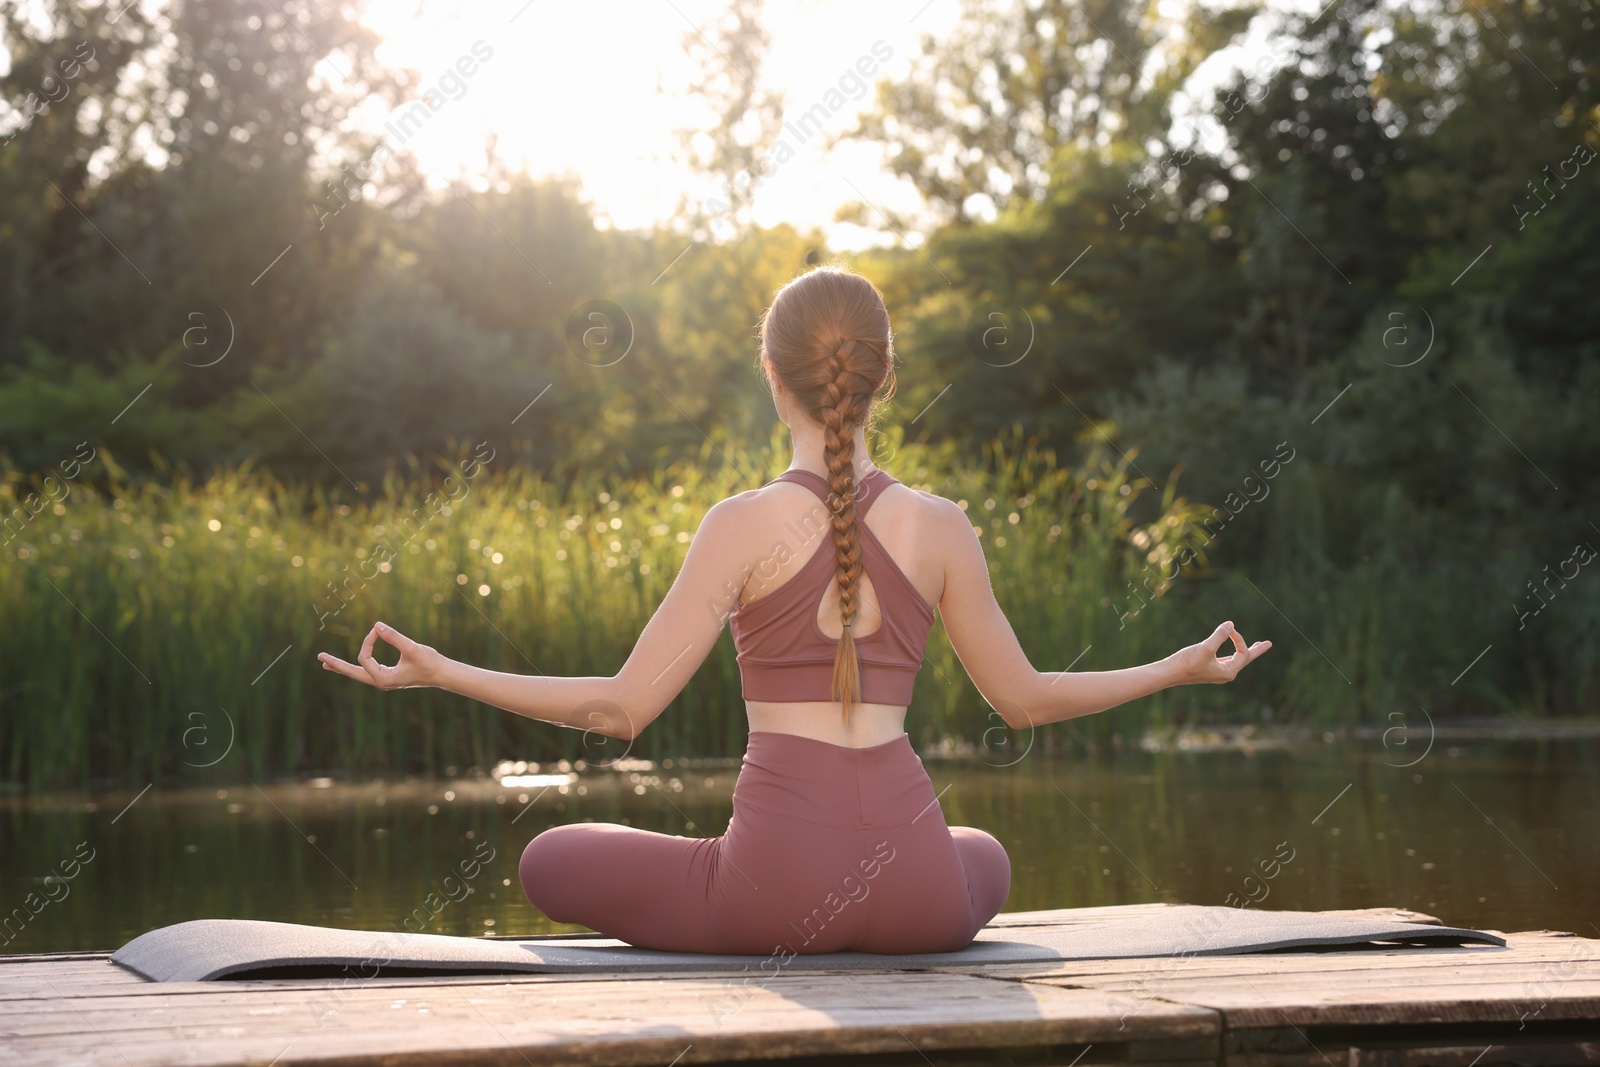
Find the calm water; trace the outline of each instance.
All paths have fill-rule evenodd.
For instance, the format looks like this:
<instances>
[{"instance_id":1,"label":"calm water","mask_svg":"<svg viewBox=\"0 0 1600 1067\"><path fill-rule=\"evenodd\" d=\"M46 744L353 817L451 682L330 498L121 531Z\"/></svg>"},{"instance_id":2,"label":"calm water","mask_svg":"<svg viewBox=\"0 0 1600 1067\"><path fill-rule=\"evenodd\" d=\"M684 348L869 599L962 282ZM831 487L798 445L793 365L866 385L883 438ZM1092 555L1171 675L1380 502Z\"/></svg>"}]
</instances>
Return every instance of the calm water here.
<instances>
[{"instance_id":1,"label":"calm water","mask_svg":"<svg viewBox=\"0 0 1600 1067\"><path fill-rule=\"evenodd\" d=\"M1448 923L1508 931L1549 928L1600 937L1600 740L1591 737L1551 741L1439 740L1418 763L1373 741L1343 740L1250 751L1126 751L1073 760L1032 755L1006 768L969 760L925 759L949 821L982 827L1001 839L1013 859L1013 886L1006 910L1162 901L1310 910L1395 905L1435 914ZM50 796L0 801L0 902L8 916L0 953L111 949L151 927L202 917L256 918L388 931L412 915L411 929L450 934L524 934L576 929L549 923L523 899L515 880L520 848L542 828L570 821L614 821L670 833L710 836L724 831L730 811L735 766L663 761L646 769L587 771L570 781L548 766L549 781L308 782L122 794Z\"/></svg>"}]
</instances>

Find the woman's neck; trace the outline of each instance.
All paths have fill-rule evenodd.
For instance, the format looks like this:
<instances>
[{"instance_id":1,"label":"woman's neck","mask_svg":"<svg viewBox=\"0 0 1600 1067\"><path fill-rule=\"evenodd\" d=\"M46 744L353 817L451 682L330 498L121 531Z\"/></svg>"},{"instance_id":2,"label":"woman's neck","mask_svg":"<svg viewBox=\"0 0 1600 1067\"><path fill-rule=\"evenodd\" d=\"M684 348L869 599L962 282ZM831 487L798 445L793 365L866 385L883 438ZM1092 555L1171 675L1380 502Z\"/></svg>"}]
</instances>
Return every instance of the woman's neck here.
<instances>
[{"instance_id":1,"label":"woman's neck","mask_svg":"<svg viewBox=\"0 0 1600 1067\"><path fill-rule=\"evenodd\" d=\"M790 467L804 469L825 478L829 476L825 450L825 433L821 427L813 429L809 427L791 431L794 447ZM855 483L859 484L867 476L877 468L870 458L864 438L864 428L857 427L854 436L854 447L851 459Z\"/></svg>"}]
</instances>

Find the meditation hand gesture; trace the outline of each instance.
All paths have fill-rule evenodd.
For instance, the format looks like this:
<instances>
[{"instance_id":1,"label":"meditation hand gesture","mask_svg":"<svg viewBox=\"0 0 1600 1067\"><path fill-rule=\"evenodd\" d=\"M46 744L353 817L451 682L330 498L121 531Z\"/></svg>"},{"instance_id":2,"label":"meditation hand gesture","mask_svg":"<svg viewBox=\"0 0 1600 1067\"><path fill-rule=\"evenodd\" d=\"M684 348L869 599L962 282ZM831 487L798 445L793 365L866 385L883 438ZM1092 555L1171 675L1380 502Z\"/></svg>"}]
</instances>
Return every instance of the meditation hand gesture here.
<instances>
[{"instance_id":1,"label":"meditation hand gesture","mask_svg":"<svg viewBox=\"0 0 1600 1067\"><path fill-rule=\"evenodd\" d=\"M414 641L381 622L377 622L366 636L358 655L359 666L340 659L328 653L320 653L318 657L325 668L385 690L431 686L444 657L434 649ZM381 637L400 651L400 661L392 666L381 663L373 655L376 638Z\"/></svg>"},{"instance_id":2,"label":"meditation hand gesture","mask_svg":"<svg viewBox=\"0 0 1600 1067\"><path fill-rule=\"evenodd\" d=\"M1271 647L1271 641L1259 641L1247 647L1241 635L1230 622L1224 622L1206 640L1180 650L1172 655L1184 678L1183 684L1196 684L1201 683L1222 684L1232 681L1244 667ZM1226 657L1218 657L1217 652L1231 636L1236 649Z\"/></svg>"}]
</instances>

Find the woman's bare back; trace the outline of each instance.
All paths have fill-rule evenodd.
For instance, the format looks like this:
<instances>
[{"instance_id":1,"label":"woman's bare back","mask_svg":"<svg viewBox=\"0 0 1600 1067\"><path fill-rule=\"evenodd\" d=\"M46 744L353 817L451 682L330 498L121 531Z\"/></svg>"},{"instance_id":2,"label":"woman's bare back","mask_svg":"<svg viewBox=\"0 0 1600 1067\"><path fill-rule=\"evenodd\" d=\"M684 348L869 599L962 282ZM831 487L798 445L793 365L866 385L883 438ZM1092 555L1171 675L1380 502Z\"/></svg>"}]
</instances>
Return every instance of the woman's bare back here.
<instances>
[{"instance_id":1,"label":"woman's bare back","mask_svg":"<svg viewBox=\"0 0 1600 1067\"><path fill-rule=\"evenodd\" d=\"M781 481L741 495L747 499L750 519L766 551L740 591L741 606L772 595L793 579L817 551L833 552L827 508L814 492L793 482ZM889 482L865 516L859 516L928 605L938 605L944 594L945 568L940 535L940 506L950 502L897 482ZM849 724L841 722L836 702L816 701L777 702L746 700L751 730L794 734L849 747L871 747L903 734L907 706L867 702L854 707ZM863 572L859 586L860 604L854 628L858 637L868 637L882 625L882 615L870 576ZM819 599L815 616L819 629L830 638L841 634L837 581L832 579Z\"/></svg>"}]
</instances>

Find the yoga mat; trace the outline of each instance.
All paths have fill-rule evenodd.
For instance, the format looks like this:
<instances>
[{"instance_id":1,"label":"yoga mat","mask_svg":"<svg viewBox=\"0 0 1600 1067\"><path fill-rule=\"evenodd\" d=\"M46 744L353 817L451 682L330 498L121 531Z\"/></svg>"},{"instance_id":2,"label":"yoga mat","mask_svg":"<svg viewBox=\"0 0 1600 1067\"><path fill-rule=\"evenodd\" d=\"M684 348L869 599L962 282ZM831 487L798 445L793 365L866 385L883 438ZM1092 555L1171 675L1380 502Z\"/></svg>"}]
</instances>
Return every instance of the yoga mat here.
<instances>
[{"instance_id":1,"label":"yoga mat","mask_svg":"<svg viewBox=\"0 0 1600 1067\"><path fill-rule=\"evenodd\" d=\"M671 952L638 948L604 937L509 940L348 930L254 920L201 919L163 927L134 938L111 956L112 961L154 981L203 981L216 979L337 973L354 978L416 974L684 971L742 971L768 961L767 973L824 970L916 970L933 966L1247 953L1297 947L1328 947L1380 942L1425 944L1477 942L1505 946L1505 939L1483 932L1437 925L1216 906L1175 905L1152 914L1106 921L1073 922L1068 912L1052 925L984 928L973 942L959 951L909 955L858 953L730 955ZM789 945L802 947L798 933Z\"/></svg>"}]
</instances>

